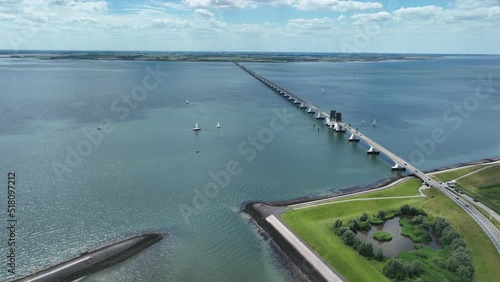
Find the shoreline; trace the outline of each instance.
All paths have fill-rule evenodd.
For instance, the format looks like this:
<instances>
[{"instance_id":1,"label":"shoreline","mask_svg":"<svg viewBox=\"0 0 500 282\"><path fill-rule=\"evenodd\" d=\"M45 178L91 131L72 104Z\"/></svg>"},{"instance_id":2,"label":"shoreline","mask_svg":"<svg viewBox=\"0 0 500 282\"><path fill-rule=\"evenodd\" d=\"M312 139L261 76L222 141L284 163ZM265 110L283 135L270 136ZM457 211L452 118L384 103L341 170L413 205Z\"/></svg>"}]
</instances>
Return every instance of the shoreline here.
<instances>
[{"instance_id":1,"label":"shoreline","mask_svg":"<svg viewBox=\"0 0 500 282\"><path fill-rule=\"evenodd\" d=\"M274 217L285 226L287 225L280 220L280 216L289 206L305 204L311 202L324 200L326 201L355 194L361 194L374 191L376 189L382 190L391 187L404 179L415 177L411 174L404 177L393 177L387 178L370 183L372 184L361 185L340 189L341 193L330 193L320 196L306 197L275 202L259 201L249 201L244 203L242 207L242 212L246 213L250 218L251 223L255 225L259 230L261 235L269 238L273 249L277 250L292 263L301 272L305 279L312 281L335 281L324 277L318 269L317 266L313 266L301 252L291 242L270 223L269 218ZM427 174L432 174L478 165L484 165L500 161L500 157L486 158L481 160L461 163L430 170L424 172ZM335 273L340 281L346 281L341 275L337 273L333 267L328 264L311 248L307 246L323 263ZM293 231L287 227L286 229L294 235ZM298 240L302 241L299 237L295 235Z\"/></svg>"},{"instance_id":2,"label":"shoreline","mask_svg":"<svg viewBox=\"0 0 500 282\"><path fill-rule=\"evenodd\" d=\"M134 52L106 51L28 51L17 52L6 50L0 50L0 58L21 59L58 60L90 60L113 61L145 61L168 62L230 62L235 61L247 63L276 63L299 62L320 62L343 63L382 62L412 61L429 60L442 57L444 55L432 54L422 54L360 53L343 54L339 53L266 53L244 52L157 52L138 51Z\"/></svg>"}]
</instances>

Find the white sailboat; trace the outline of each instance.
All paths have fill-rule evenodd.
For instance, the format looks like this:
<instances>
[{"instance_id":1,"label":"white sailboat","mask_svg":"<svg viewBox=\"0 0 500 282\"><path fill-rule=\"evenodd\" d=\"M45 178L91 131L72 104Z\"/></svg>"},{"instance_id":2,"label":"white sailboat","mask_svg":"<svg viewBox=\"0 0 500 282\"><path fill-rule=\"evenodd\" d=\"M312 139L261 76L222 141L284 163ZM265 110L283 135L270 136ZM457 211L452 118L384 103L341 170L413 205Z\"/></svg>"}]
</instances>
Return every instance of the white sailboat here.
<instances>
[{"instance_id":1,"label":"white sailboat","mask_svg":"<svg viewBox=\"0 0 500 282\"><path fill-rule=\"evenodd\" d=\"M199 126L198 121L196 121L195 126L193 129L193 131L200 131L201 129Z\"/></svg>"},{"instance_id":2,"label":"white sailboat","mask_svg":"<svg viewBox=\"0 0 500 282\"><path fill-rule=\"evenodd\" d=\"M365 119L364 119L360 122L365 123Z\"/></svg>"},{"instance_id":3,"label":"white sailboat","mask_svg":"<svg viewBox=\"0 0 500 282\"><path fill-rule=\"evenodd\" d=\"M189 104L189 100L186 100L186 104Z\"/></svg>"},{"instance_id":4,"label":"white sailboat","mask_svg":"<svg viewBox=\"0 0 500 282\"><path fill-rule=\"evenodd\" d=\"M373 124L374 127L376 124L376 119L374 119Z\"/></svg>"},{"instance_id":5,"label":"white sailboat","mask_svg":"<svg viewBox=\"0 0 500 282\"><path fill-rule=\"evenodd\" d=\"M220 128L221 126L220 127L220 122L218 122L216 126L216 128Z\"/></svg>"},{"instance_id":6,"label":"white sailboat","mask_svg":"<svg viewBox=\"0 0 500 282\"><path fill-rule=\"evenodd\" d=\"M406 119L405 117L404 123L408 123L407 117Z\"/></svg>"}]
</instances>

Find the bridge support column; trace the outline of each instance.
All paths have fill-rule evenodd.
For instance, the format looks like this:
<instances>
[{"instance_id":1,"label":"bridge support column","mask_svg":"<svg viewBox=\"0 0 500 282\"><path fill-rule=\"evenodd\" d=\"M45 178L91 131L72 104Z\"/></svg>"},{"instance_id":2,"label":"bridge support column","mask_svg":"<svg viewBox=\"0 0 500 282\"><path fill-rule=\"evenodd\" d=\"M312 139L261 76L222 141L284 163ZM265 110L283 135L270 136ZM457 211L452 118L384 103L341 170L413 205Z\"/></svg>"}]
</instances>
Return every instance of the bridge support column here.
<instances>
[{"instance_id":1,"label":"bridge support column","mask_svg":"<svg viewBox=\"0 0 500 282\"><path fill-rule=\"evenodd\" d=\"M371 145L369 150L367 150L367 154L372 154L376 155L380 153L380 151L379 151L372 146Z\"/></svg>"},{"instance_id":2,"label":"bridge support column","mask_svg":"<svg viewBox=\"0 0 500 282\"><path fill-rule=\"evenodd\" d=\"M395 165L390 168L394 171L404 171L407 169L399 164L400 163L395 162Z\"/></svg>"},{"instance_id":3,"label":"bridge support column","mask_svg":"<svg viewBox=\"0 0 500 282\"><path fill-rule=\"evenodd\" d=\"M353 133L351 133L351 135L348 140L350 142L358 142L361 140Z\"/></svg>"}]
</instances>

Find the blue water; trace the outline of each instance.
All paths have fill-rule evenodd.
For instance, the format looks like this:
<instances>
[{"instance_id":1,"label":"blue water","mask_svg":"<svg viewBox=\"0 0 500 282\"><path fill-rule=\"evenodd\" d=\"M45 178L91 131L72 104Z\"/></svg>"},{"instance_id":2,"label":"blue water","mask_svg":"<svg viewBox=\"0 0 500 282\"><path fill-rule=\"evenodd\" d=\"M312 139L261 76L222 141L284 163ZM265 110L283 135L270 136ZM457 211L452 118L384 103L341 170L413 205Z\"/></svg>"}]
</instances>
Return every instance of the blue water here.
<instances>
[{"instance_id":1,"label":"blue water","mask_svg":"<svg viewBox=\"0 0 500 282\"><path fill-rule=\"evenodd\" d=\"M314 129L315 118L301 111L231 63L147 62L63 60L0 59L0 117L1 173L15 171L17 176L17 271L20 275L35 271L116 239L146 231L166 231L169 237L139 255L123 263L88 277L84 281L288 281L294 279L267 243L240 212L241 203L251 200L278 200L317 195L348 186L358 185L394 175L389 168L390 163L379 157L367 157L365 144L348 144L347 136ZM443 58L426 61L363 63L320 63L244 64L285 88L327 111L334 109L343 113L344 120L406 159L411 159L412 152L420 150L425 157L418 166L427 169L500 155L500 132L496 122L500 110L499 95L500 59L496 57ZM456 118L451 123L442 117L447 110L473 96L480 77L491 75L494 91L480 101L455 130ZM144 101L122 102L142 84L150 69L169 74L155 87L148 87ZM431 138L435 128L442 129L447 138L430 151L419 148L415 142ZM218 185L212 175L230 175ZM198 134L191 130L197 119L202 129ZM82 152L80 160L70 157L73 150ZM2 270L0 280L12 278ZM199 195L208 188L208 197ZM7 238L5 227L0 236ZM2 243L1 253L8 252ZM376 128L370 124L376 118ZM214 128L219 121L222 128Z\"/></svg>"}]
</instances>

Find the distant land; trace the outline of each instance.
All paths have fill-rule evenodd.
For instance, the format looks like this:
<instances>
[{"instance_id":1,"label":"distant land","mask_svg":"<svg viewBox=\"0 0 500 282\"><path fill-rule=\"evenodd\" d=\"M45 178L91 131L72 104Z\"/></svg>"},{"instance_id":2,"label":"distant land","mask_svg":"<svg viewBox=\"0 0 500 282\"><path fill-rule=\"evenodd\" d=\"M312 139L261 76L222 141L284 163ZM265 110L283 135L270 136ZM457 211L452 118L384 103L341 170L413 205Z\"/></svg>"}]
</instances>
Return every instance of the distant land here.
<instances>
[{"instance_id":1,"label":"distant land","mask_svg":"<svg viewBox=\"0 0 500 282\"><path fill-rule=\"evenodd\" d=\"M0 58L31 58L47 60L77 59L84 60L115 60L148 61L190 61L213 62L231 61L246 62L361 62L397 60L426 60L438 57L449 56L480 56L478 55L456 55L434 54L401 54L379 53L302 53L280 52L170 52L126 51L36 51L38 50L25 51L0 50Z\"/></svg>"}]
</instances>

